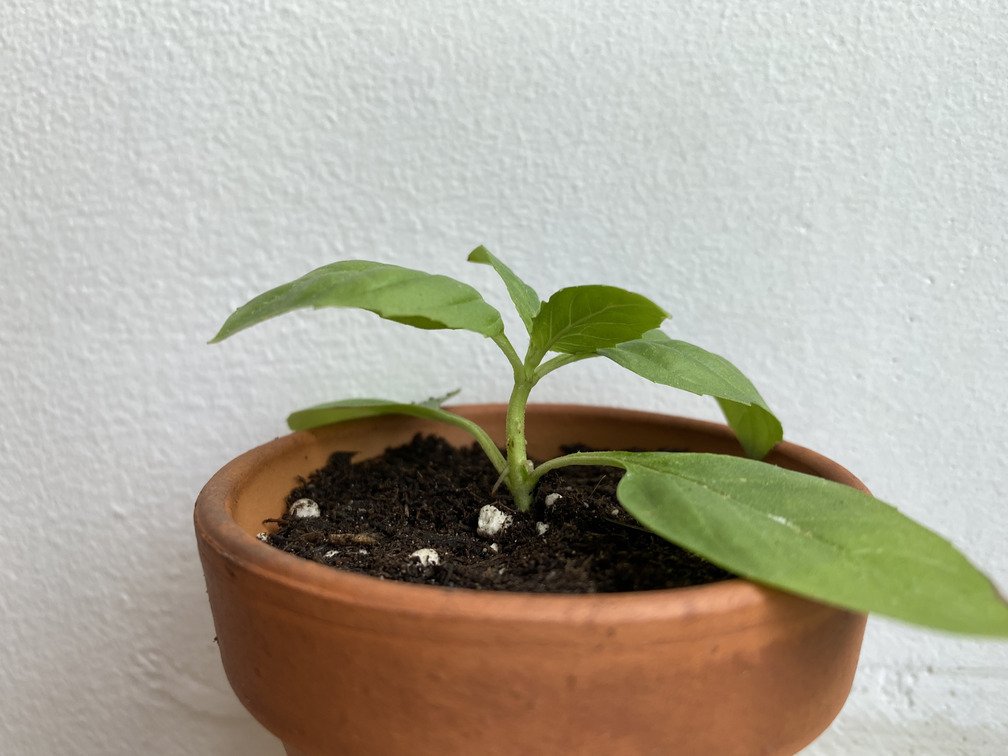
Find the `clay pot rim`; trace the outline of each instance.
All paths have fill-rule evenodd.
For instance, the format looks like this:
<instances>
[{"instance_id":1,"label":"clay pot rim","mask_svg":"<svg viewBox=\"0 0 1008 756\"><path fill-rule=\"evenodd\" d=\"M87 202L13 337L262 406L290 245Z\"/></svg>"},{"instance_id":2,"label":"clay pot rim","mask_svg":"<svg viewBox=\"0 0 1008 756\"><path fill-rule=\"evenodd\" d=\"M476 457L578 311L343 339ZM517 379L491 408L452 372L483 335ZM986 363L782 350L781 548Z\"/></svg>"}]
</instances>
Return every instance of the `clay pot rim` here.
<instances>
[{"instance_id":1,"label":"clay pot rim","mask_svg":"<svg viewBox=\"0 0 1008 756\"><path fill-rule=\"evenodd\" d=\"M819 603L739 578L696 587L621 593L591 594L549 594L488 591L407 583L338 570L290 555L258 540L244 531L230 515L244 480L270 457L317 442L315 431L301 431L284 435L239 455L215 473L199 494L194 511L194 522L200 545L223 555L233 568L254 574L285 590L311 595L320 600L344 600L352 596L355 605L376 608L395 606L398 613L418 617L455 617L460 620L494 622L516 620L544 624L577 622L604 625L689 619L701 615L736 615L740 611L784 599L809 604ZM722 437L734 437L730 429L723 424L666 414L591 405L531 403L528 410L595 415L601 420L629 417L637 421L674 421L691 430ZM863 483L841 465L804 447L782 440L771 455L790 458L828 478L867 492ZM452 411L503 409L507 405L487 403L449 406ZM836 612L836 608L820 603L824 612Z\"/></svg>"}]
</instances>

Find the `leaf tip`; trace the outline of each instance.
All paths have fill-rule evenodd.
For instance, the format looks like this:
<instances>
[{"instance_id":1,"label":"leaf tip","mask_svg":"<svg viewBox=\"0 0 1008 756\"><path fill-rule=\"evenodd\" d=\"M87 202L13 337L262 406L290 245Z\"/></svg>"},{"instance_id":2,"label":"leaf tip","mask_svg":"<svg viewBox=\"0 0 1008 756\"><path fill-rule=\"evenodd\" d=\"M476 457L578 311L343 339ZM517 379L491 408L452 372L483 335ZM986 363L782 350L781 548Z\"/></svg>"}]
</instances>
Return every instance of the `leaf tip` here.
<instances>
[{"instance_id":1,"label":"leaf tip","mask_svg":"<svg viewBox=\"0 0 1008 756\"><path fill-rule=\"evenodd\" d=\"M481 244L474 249L467 257L467 261L478 263L489 263L488 251L485 246Z\"/></svg>"}]
</instances>

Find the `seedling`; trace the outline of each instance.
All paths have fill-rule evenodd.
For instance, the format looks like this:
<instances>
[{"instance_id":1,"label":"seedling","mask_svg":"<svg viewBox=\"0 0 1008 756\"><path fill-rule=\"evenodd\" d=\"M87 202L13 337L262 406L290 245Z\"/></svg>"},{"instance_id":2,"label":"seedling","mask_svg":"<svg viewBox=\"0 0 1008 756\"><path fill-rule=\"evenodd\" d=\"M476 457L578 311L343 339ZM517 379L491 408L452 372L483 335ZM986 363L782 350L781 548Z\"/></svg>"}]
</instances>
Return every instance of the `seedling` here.
<instances>
[{"instance_id":1,"label":"seedling","mask_svg":"<svg viewBox=\"0 0 1008 756\"><path fill-rule=\"evenodd\" d=\"M405 414L444 422L467 430L486 453L521 513L529 510L535 485L547 471L570 465L608 465L625 471L616 493L622 506L644 527L734 573L757 582L861 612L876 612L909 622L953 632L1008 637L1008 605L989 580L945 540L869 494L760 461L782 437L781 425L750 381L725 359L658 330L669 314L644 296L611 286L578 286L560 289L546 301L483 246L470 253L469 261L490 265L502 279L528 335L524 358L506 334L501 315L472 287L451 278L378 262L344 261L327 265L260 295L234 311L211 342L217 342L266 319L300 308L355 307L415 328L469 330L493 340L507 360L515 379L506 414L506 446L503 454L484 429L440 406L454 394L413 404L376 399L346 399L293 413L287 421L294 431L379 414ZM748 457L715 454L611 451L594 451L565 455L534 465L527 455L525 413L531 390L547 375L574 362L602 356L653 382L715 398Z\"/></svg>"}]
</instances>

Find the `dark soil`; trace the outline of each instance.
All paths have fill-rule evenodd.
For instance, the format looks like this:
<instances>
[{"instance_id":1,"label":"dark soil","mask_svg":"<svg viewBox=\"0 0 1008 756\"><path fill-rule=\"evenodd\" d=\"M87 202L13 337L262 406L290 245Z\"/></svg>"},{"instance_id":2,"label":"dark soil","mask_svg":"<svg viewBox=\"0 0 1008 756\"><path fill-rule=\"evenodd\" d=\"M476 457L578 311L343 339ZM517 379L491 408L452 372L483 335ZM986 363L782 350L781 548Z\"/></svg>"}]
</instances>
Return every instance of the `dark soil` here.
<instances>
[{"instance_id":1,"label":"dark soil","mask_svg":"<svg viewBox=\"0 0 1008 756\"><path fill-rule=\"evenodd\" d=\"M614 492L622 471L606 467L570 467L545 476L538 487L532 513L516 512L504 487L491 494L498 475L478 446L457 450L436 437L415 437L411 443L388 451L384 456L351 465L352 452L339 452L290 494L287 505L305 497L319 503L320 517L281 517L279 531L268 537L268 542L288 552L326 565L387 579L467 588L533 592L570 593L616 592L680 587L728 579L732 575L642 529L619 505ZM476 535L478 512L488 503L513 516L512 524L492 540ZM431 548L439 555L439 564L422 566L413 551ZM553 492L562 497L549 507L544 501Z\"/></svg>"}]
</instances>

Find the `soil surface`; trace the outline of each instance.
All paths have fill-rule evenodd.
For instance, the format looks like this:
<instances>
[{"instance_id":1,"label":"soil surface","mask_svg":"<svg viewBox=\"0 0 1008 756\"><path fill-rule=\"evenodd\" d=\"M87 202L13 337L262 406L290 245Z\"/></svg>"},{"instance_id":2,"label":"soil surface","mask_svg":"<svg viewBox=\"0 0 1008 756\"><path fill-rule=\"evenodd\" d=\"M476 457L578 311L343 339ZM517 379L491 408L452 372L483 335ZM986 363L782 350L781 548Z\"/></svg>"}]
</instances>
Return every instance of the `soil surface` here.
<instances>
[{"instance_id":1,"label":"soil surface","mask_svg":"<svg viewBox=\"0 0 1008 756\"><path fill-rule=\"evenodd\" d=\"M289 513L278 520L280 529L266 540L287 552L330 566L387 579L457 587L528 592L575 593L616 592L681 587L728 579L730 574L642 529L619 505L614 492L622 471L607 467L571 467L546 475L539 484L531 513L516 512L504 487L491 494L498 476L478 445L457 450L439 438L417 436L410 444L387 450L384 456L351 465L352 452L340 452L289 494L288 505L305 498L318 504L319 516L300 517ZM489 503L513 518L511 524L493 539L477 535L477 521L481 508ZM429 548L437 553L437 563L423 564L415 552Z\"/></svg>"}]
</instances>

